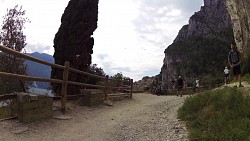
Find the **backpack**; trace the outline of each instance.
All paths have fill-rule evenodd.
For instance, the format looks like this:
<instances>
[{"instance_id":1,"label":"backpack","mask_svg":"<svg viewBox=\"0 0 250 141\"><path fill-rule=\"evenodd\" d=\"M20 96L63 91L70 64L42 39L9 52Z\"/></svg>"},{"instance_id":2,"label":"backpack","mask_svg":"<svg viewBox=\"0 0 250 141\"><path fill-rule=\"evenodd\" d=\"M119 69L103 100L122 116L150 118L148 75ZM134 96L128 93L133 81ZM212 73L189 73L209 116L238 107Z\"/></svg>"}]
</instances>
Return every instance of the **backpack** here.
<instances>
[{"instance_id":1,"label":"backpack","mask_svg":"<svg viewBox=\"0 0 250 141\"><path fill-rule=\"evenodd\" d=\"M230 51L230 60L232 64L237 64L239 61L239 55L237 51Z\"/></svg>"}]
</instances>

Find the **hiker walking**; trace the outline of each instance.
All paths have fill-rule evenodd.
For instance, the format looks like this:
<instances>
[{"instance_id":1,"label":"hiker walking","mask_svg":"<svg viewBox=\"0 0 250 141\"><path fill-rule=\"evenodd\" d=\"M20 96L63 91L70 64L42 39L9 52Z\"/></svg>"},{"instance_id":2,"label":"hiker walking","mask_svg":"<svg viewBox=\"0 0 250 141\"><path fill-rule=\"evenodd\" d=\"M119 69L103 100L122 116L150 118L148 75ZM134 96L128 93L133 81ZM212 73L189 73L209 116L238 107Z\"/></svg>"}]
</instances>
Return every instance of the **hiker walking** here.
<instances>
[{"instance_id":1,"label":"hiker walking","mask_svg":"<svg viewBox=\"0 0 250 141\"><path fill-rule=\"evenodd\" d=\"M199 92L200 82L199 78L196 78L195 83L195 92L198 93Z\"/></svg>"},{"instance_id":2,"label":"hiker walking","mask_svg":"<svg viewBox=\"0 0 250 141\"><path fill-rule=\"evenodd\" d=\"M225 84L225 85L230 83L229 78L229 73L230 71L227 67L227 65L224 70Z\"/></svg>"},{"instance_id":3,"label":"hiker walking","mask_svg":"<svg viewBox=\"0 0 250 141\"><path fill-rule=\"evenodd\" d=\"M183 79L181 77L180 75L177 81L177 97L179 94L182 98L182 90L183 86L184 82L183 84Z\"/></svg>"},{"instance_id":4,"label":"hiker walking","mask_svg":"<svg viewBox=\"0 0 250 141\"><path fill-rule=\"evenodd\" d=\"M228 62L230 66L233 70L234 78L234 87L237 87L236 82L238 78L239 86L239 87L243 87L243 85L241 83L241 58L240 53L235 46L235 45L232 41L231 46L231 50L229 51L228 58Z\"/></svg>"},{"instance_id":5,"label":"hiker walking","mask_svg":"<svg viewBox=\"0 0 250 141\"><path fill-rule=\"evenodd\" d=\"M175 82L176 84L175 80L173 80L171 81L172 87L173 91L175 88Z\"/></svg>"}]
</instances>

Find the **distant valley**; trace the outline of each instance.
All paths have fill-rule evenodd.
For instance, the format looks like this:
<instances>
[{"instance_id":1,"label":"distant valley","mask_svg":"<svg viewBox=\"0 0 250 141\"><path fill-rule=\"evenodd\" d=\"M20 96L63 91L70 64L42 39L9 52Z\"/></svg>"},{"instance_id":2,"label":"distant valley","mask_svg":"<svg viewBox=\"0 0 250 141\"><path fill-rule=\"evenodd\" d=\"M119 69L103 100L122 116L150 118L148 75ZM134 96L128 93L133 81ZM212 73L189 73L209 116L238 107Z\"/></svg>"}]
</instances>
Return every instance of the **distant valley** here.
<instances>
[{"instance_id":1,"label":"distant valley","mask_svg":"<svg viewBox=\"0 0 250 141\"><path fill-rule=\"evenodd\" d=\"M29 76L32 76L46 78L50 78L51 68L50 66L44 65L28 60L26 60L25 63L27 66L27 72ZM50 54L42 53L35 52L33 53L28 53L26 54L36 58L43 60L50 63L54 63L54 59L53 56L49 55ZM49 83L41 82L36 82L37 87L46 89L49 88Z\"/></svg>"}]
</instances>

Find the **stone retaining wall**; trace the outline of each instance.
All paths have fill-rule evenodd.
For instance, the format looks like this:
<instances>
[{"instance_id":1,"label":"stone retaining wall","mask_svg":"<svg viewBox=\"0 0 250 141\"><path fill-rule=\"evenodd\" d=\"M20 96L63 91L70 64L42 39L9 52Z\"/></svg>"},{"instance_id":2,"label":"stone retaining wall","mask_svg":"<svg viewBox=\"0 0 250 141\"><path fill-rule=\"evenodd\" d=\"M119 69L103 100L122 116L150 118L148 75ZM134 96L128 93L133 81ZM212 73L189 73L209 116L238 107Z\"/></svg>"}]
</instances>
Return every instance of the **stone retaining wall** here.
<instances>
[{"instance_id":1,"label":"stone retaining wall","mask_svg":"<svg viewBox=\"0 0 250 141\"><path fill-rule=\"evenodd\" d=\"M1 107L0 108L0 119L8 118L11 117L11 107L9 106L3 106Z\"/></svg>"},{"instance_id":2,"label":"stone retaining wall","mask_svg":"<svg viewBox=\"0 0 250 141\"><path fill-rule=\"evenodd\" d=\"M18 105L17 115L18 119L22 122L31 122L44 119L49 118L52 116L52 108L53 100L51 97L43 95L36 95L24 93L21 93L17 95Z\"/></svg>"},{"instance_id":3,"label":"stone retaining wall","mask_svg":"<svg viewBox=\"0 0 250 141\"><path fill-rule=\"evenodd\" d=\"M92 106L96 106L102 104L104 100L105 96L105 94L103 90L99 89L82 89L80 90L81 94L84 94L84 97L81 98L81 103L82 105L91 107Z\"/></svg>"},{"instance_id":4,"label":"stone retaining wall","mask_svg":"<svg viewBox=\"0 0 250 141\"><path fill-rule=\"evenodd\" d=\"M0 119L8 118L12 117L16 117L22 122L31 122L44 119L49 118L52 116L52 107L53 101L52 97L51 97L44 95L37 95L26 93L17 93L17 97L16 99L6 100L1 102L6 103L0 107Z\"/></svg>"}]
</instances>

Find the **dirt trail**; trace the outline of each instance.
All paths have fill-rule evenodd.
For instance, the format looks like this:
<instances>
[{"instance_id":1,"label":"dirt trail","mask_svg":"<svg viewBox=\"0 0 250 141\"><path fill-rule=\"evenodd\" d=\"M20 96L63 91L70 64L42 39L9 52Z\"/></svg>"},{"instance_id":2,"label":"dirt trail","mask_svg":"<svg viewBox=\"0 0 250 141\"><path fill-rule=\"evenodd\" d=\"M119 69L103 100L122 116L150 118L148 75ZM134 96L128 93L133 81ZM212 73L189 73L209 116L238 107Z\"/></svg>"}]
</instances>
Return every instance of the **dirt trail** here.
<instances>
[{"instance_id":1,"label":"dirt trail","mask_svg":"<svg viewBox=\"0 0 250 141\"><path fill-rule=\"evenodd\" d=\"M16 120L12 120L0 121L0 141L11 141L15 140L22 141L129 141L168 141L166 140L175 141L187 140L187 131L184 123L177 119L177 110L182 104L184 100L187 96L180 97L174 96L157 96L149 94L139 93L141 94L134 94L132 100L126 100L113 102L114 106L101 106L90 108L83 106L79 106L72 104L68 104L67 112L64 116L73 118L66 120L50 119L39 122L24 124L20 123ZM60 116L59 112L56 110L54 116Z\"/></svg>"}]
</instances>

